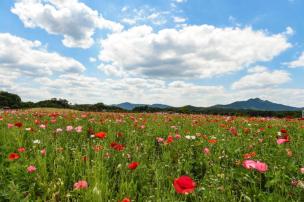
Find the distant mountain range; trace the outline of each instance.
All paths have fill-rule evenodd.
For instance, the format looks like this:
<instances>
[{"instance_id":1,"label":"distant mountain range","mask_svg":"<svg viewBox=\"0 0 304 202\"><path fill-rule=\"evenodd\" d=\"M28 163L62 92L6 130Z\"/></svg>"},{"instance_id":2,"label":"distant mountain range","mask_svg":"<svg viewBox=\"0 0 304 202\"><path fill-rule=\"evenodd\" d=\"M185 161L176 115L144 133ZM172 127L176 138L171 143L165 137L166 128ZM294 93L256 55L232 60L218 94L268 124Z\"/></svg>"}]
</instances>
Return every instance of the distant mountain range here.
<instances>
[{"instance_id":1,"label":"distant mountain range","mask_svg":"<svg viewBox=\"0 0 304 202\"><path fill-rule=\"evenodd\" d=\"M167 108L171 108L171 106L162 104L154 104L150 105L144 104L135 104L127 102L123 102L125 103L116 104L118 105L112 105L118 107L122 109L128 110L132 110L137 107L147 106L153 108L163 109Z\"/></svg>"},{"instance_id":2,"label":"distant mountain range","mask_svg":"<svg viewBox=\"0 0 304 202\"><path fill-rule=\"evenodd\" d=\"M224 109L245 110L269 111L295 111L304 110L304 108L299 108L271 102L267 100L262 100L259 98L253 98L255 99L250 99L246 101L237 101L230 104L224 105L216 105L209 107L201 107L187 106L190 107L200 109L215 109L213 108L219 109L223 108ZM137 107L147 106L151 108L165 109L168 108L176 108L171 106L162 104L154 104L150 105L142 104L135 104L127 102L119 104L115 105L112 105L123 109L128 110L132 110Z\"/></svg>"}]
</instances>

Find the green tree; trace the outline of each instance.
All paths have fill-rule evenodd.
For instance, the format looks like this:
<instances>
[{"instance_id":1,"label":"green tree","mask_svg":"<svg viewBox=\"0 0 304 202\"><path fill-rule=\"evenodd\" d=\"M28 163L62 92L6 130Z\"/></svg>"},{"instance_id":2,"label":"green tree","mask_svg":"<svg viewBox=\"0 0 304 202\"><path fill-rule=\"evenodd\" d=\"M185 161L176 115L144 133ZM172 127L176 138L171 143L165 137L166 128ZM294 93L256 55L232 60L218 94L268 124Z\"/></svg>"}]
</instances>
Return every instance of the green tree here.
<instances>
[{"instance_id":1,"label":"green tree","mask_svg":"<svg viewBox=\"0 0 304 202\"><path fill-rule=\"evenodd\" d=\"M19 108L21 105L21 99L18 95L10 93L4 91L0 91L0 105L1 109L2 107Z\"/></svg>"}]
</instances>

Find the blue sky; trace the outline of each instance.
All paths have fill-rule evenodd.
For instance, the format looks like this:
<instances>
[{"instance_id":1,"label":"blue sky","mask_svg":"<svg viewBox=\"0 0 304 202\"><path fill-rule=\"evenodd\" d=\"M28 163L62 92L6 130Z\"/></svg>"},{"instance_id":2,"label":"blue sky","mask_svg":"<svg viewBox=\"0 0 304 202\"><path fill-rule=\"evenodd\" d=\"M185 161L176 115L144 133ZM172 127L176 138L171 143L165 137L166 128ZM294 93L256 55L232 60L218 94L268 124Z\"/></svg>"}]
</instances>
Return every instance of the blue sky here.
<instances>
[{"instance_id":1,"label":"blue sky","mask_svg":"<svg viewBox=\"0 0 304 202\"><path fill-rule=\"evenodd\" d=\"M295 106L304 106L304 16L303 12L304 1L298 0L229 0L156 0L152 1L134 0L1 0L0 8L0 89L19 94L23 100L37 101L54 97L66 98L74 103L91 103L102 102L109 104L127 101L139 103L161 103L177 106L190 104L198 106L208 106L220 103L226 103L256 97Z\"/></svg>"}]
</instances>

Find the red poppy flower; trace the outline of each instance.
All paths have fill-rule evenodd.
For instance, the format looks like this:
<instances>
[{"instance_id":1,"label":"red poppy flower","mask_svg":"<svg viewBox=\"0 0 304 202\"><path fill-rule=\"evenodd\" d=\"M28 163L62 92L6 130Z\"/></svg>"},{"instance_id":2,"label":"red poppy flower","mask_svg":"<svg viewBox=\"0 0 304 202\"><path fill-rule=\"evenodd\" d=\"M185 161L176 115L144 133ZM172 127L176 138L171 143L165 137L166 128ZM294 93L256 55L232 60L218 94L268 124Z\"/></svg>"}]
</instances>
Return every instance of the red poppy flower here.
<instances>
[{"instance_id":1,"label":"red poppy flower","mask_svg":"<svg viewBox=\"0 0 304 202\"><path fill-rule=\"evenodd\" d=\"M187 194L191 193L195 190L196 184L189 176L182 176L174 180L173 186L174 186L176 192L180 194Z\"/></svg>"},{"instance_id":2,"label":"red poppy flower","mask_svg":"<svg viewBox=\"0 0 304 202\"><path fill-rule=\"evenodd\" d=\"M124 199L120 201L119 199L118 202L131 202L131 199L126 197L125 199L124 197Z\"/></svg>"},{"instance_id":3,"label":"red poppy flower","mask_svg":"<svg viewBox=\"0 0 304 202\"><path fill-rule=\"evenodd\" d=\"M209 143L213 144L217 143L217 139L212 139L208 140Z\"/></svg>"},{"instance_id":4,"label":"red poppy flower","mask_svg":"<svg viewBox=\"0 0 304 202\"><path fill-rule=\"evenodd\" d=\"M20 155L16 153L11 153L11 155L10 153L8 157L9 159L10 160L16 160L20 158Z\"/></svg>"},{"instance_id":5,"label":"red poppy flower","mask_svg":"<svg viewBox=\"0 0 304 202\"><path fill-rule=\"evenodd\" d=\"M236 128L235 127L231 127L229 130L230 132L233 136L237 136L238 134L238 132Z\"/></svg>"},{"instance_id":6,"label":"red poppy flower","mask_svg":"<svg viewBox=\"0 0 304 202\"><path fill-rule=\"evenodd\" d=\"M100 139L104 139L106 136L107 135L106 132L99 132L95 134L95 138L96 137Z\"/></svg>"},{"instance_id":7,"label":"red poppy flower","mask_svg":"<svg viewBox=\"0 0 304 202\"><path fill-rule=\"evenodd\" d=\"M15 126L19 128L23 126L24 125L20 122L18 122L14 124Z\"/></svg>"},{"instance_id":8,"label":"red poppy flower","mask_svg":"<svg viewBox=\"0 0 304 202\"><path fill-rule=\"evenodd\" d=\"M279 131L281 131L281 133L287 133L287 130L283 128Z\"/></svg>"},{"instance_id":9,"label":"red poppy flower","mask_svg":"<svg viewBox=\"0 0 304 202\"><path fill-rule=\"evenodd\" d=\"M256 156L256 152L249 152L251 153L247 153L243 155L243 157L244 159L248 159L252 158Z\"/></svg>"},{"instance_id":10,"label":"red poppy flower","mask_svg":"<svg viewBox=\"0 0 304 202\"><path fill-rule=\"evenodd\" d=\"M133 162L129 164L128 167L128 168L132 170L136 169L139 164L138 162Z\"/></svg>"},{"instance_id":11,"label":"red poppy flower","mask_svg":"<svg viewBox=\"0 0 304 202\"><path fill-rule=\"evenodd\" d=\"M174 139L173 140L173 136L169 135L167 138L166 144L167 142L168 144L172 143Z\"/></svg>"},{"instance_id":12,"label":"red poppy flower","mask_svg":"<svg viewBox=\"0 0 304 202\"><path fill-rule=\"evenodd\" d=\"M116 143L117 142L113 142L110 144L111 148L115 149L116 151L120 151L124 150L124 145Z\"/></svg>"}]
</instances>

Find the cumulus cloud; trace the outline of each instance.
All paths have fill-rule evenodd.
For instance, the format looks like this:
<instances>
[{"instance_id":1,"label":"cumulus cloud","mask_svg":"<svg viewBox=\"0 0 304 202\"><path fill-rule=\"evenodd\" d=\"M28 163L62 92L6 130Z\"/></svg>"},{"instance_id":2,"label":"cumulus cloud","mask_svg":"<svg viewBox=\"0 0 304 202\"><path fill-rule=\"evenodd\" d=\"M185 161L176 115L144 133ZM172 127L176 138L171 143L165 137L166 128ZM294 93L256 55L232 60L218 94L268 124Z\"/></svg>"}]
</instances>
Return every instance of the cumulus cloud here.
<instances>
[{"instance_id":1,"label":"cumulus cloud","mask_svg":"<svg viewBox=\"0 0 304 202\"><path fill-rule=\"evenodd\" d=\"M35 79L31 82L15 84L4 89L21 95L22 99L35 101L54 97L65 98L74 103L92 103L103 102L107 104L113 104L128 101L136 103L144 103L148 104L157 103L162 103L177 106L182 106L190 104L197 106L210 106L216 104L225 104L240 100L246 100L250 98L260 97L261 99L265 99L276 102L293 106L303 107L304 99L304 89L283 88L275 87L270 87L251 89L245 89L234 91L229 91L222 86L209 86L181 81L166 82L162 80L154 79L131 78L117 79L109 79L101 80L95 77L81 75L79 74L70 74L66 75L61 75L56 78L43 77ZM31 86L33 83L36 87ZM0 86L2 81L0 79Z\"/></svg>"},{"instance_id":2,"label":"cumulus cloud","mask_svg":"<svg viewBox=\"0 0 304 202\"><path fill-rule=\"evenodd\" d=\"M175 23L183 23L187 20L186 19L181 17L175 16L174 15L173 20Z\"/></svg>"},{"instance_id":3,"label":"cumulus cloud","mask_svg":"<svg viewBox=\"0 0 304 202\"><path fill-rule=\"evenodd\" d=\"M268 71L265 67L258 66L256 67L251 69L247 72L253 73L243 77L239 80L233 83L232 85L232 89L239 89L237 90L244 89L253 89L270 87L279 85L290 81L291 80L290 75L288 72L281 70Z\"/></svg>"},{"instance_id":4,"label":"cumulus cloud","mask_svg":"<svg viewBox=\"0 0 304 202\"><path fill-rule=\"evenodd\" d=\"M0 33L0 70L3 72L10 72L10 74L26 76L32 76L51 75L54 73L79 73L84 71L85 67L81 63L76 60L72 58L62 56L55 52L49 52L45 50L40 41L32 41L12 35L8 33Z\"/></svg>"},{"instance_id":5,"label":"cumulus cloud","mask_svg":"<svg viewBox=\"0 0 304 202\"><path fill-rule=\"evenodd\" d=\"M218 99L224 94L224 88L221 86L208 86L184 82L182 81L166 82L162 80L154 79L131 78L117 79L109 79L101 80L97 77L87 76L79 74L64 74L66 75L61 75L56 78L42 77L36 78L30 82L24 83L18 83L6 87L5 89L11 92L20 94L23 99L36 101L44 99L48 99L54 97L65 98L74 103L93 103L102 102L110 104L128 101L138 103L144 103L148 104L157 103L163 103L175 106L180 106L190 104L201 106L207 105L216 99Z\"/></svg>"},{"instance_id":6,"label":"cumulus cloud","mask_svg":"<svg viewBox=\"0 0 304 202\"><path fill-rule=\"evenodd\" d=\"M187 0L175 0L176 3L183 3L187 2Z\"/></svg>"},{"instance_id":7,"label":"cumulus cloud","mask_svg":"<svg viewBox=\"0 0 304 202\"><path fill-rule=\"evenodd\" d=\"M123 13L121 23L133 26L135 25L144 24L149 24L155 26L160 26L165 24L169 21L167 19L169 18L170 12L168 11L161 11L154 8L152 8L148 6L143 6L143 7L131 9L127 7L123 7L122 11Z\"/></svg>"},{"instance_id":8,"label":"cumulus cloud","mask_svg":"<svg viewBox=\"0 0 304 202\"><path fill-rule=\"evenodd\" d=\"M25 27L32 28L38 27L46 31L51 34L59 35L63 35L64 39L62 41L65 46L70 47L88 48L92 45L94 41L92 37L97 28L108 29L114 31L120 31L123 27L118 23L106 19L100 14L83 3L82 3L77 0L47 0L43 1L39 0L17 0L12 9L11 12L17 15L23 23Z\"/></svg>"},{"instance_id":9,"label":"cumulus cloud","mask_svg":"<svg viewBox=\"0 0 304 202\"><path fill-rule=\"evenodd\" d=\"M304 67L304 52L302 52L298 59L293 61L289 63L288 64L289 67L291 68Z\"/></svg>"},{"instance_id":10,"label":"cumulus cloud","mask_svg":"<svg viewBox=\"0 0 304 202\"><path fill-rule=\"evenodd\" d=\"M165 29L155 32L152 27L145 25L133 27L120 33L113 33L101 42L101 50L99 58L106 68L100 68L109 74L119 72L120 75L139 76L163 78L191 78L196 77L203 78L216 76L238 71L258 62L270 61L292 45L288 42L287 36L284 32L279 34L270 34L265 31L256 31L249 27L245 28L220 28L209 25L192 26L188 25L180 29Z\"/></svg>"}]
</instances>

